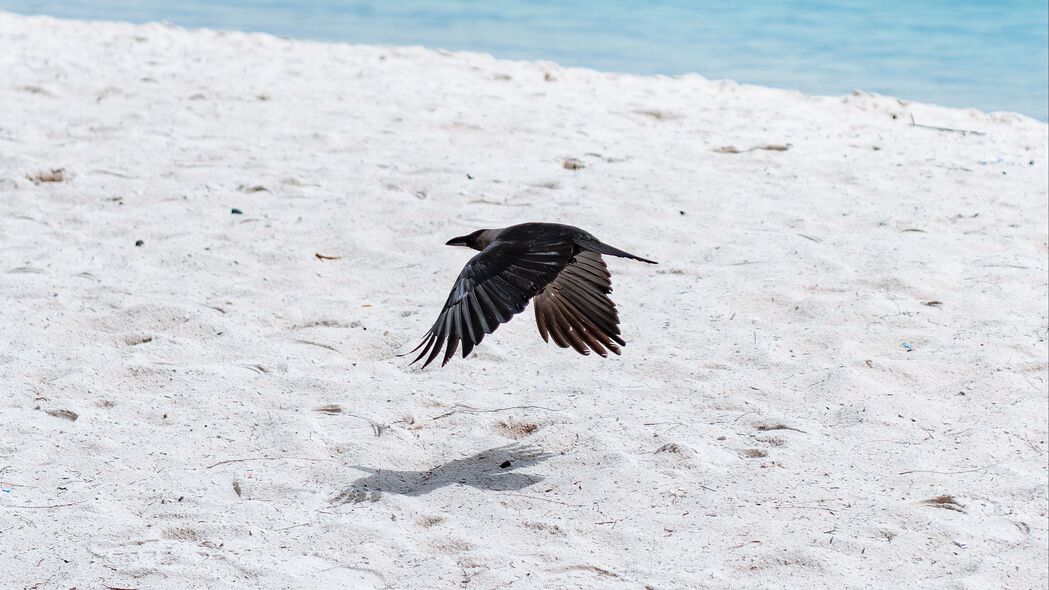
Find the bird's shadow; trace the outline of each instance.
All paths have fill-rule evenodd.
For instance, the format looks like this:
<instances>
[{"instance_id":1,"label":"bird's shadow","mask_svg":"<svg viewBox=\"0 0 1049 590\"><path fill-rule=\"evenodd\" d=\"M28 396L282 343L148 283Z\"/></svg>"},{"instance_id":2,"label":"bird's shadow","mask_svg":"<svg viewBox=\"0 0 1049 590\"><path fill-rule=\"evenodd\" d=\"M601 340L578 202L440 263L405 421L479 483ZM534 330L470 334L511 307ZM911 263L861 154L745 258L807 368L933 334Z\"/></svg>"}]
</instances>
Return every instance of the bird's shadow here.
<instances>
[{"instance_id":1,"label":"bird's shadow","mask_svg":"<svg viewBox=\"0 0 1049 590\"><path fill-rule=\"evenodd\" d=\"M362 466L352 467L371 474L353 481L330 501L335 504L359 503L365 501L377 501L383 493L413 496L420 496L450 484L459 484L490 491L518 491L541 481L541 477L518 472L514 470L533 466L553 456L537 448L529 445L510 444L480 452L469 457L453 460L425 471L403 471L379 469Z\"/></svg>"}]
</instances>

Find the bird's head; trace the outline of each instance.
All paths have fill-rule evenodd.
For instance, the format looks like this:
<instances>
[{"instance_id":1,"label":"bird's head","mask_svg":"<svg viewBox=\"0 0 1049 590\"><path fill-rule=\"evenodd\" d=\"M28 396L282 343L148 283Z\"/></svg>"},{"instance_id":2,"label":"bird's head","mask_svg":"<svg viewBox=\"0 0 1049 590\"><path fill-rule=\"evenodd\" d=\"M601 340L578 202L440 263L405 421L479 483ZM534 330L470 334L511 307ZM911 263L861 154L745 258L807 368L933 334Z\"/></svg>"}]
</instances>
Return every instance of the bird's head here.
<instances>
[{"instance_id":1,"label":"bird's head","mask_svg":"<svg viewBox=\"0 0 1049 590\"><path fill-rule=\"evenodd\" d=\"M473 232L467 235L456 237L448 241L445 245L454 246L462 246L471 248L479 251L484 249L491 241L486 233L490 231L481 229Z\"/></svg>"}]
</instances>

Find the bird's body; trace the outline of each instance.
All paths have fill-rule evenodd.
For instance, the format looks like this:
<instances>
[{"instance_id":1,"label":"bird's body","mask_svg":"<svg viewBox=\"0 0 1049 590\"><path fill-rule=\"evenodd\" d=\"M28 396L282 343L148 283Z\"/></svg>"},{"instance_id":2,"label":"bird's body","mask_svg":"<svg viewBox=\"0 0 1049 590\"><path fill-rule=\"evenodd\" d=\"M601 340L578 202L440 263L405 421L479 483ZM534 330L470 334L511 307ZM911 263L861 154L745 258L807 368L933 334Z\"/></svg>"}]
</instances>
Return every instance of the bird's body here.
<instances>
[{"instance_id":1,"label":"bird's body","mask_svg":"<svg viewBox=\"0 0 1049 590\"><path fill-rule=\"evenodd\" d=\"M603 243L587 232L572 226L547 223L525 223L504 228L480 230L448 241L448 245L466 246L481 251L464 266L436 322L415 350L423 349L413 363L425 358L424 368L435 359L447 342L442 365L448 362L462 342L462 357L466 357L484 337L525 309L529 300L534 302L537 325L544 340L552 339L561 348L571 347L584 356L592 350L605 357L608 350L618 355L625 342L620 336L618 313L608 294L612 291L609 272L601 255L607 254L656 264Z\"/></svg>"}]
</instances>

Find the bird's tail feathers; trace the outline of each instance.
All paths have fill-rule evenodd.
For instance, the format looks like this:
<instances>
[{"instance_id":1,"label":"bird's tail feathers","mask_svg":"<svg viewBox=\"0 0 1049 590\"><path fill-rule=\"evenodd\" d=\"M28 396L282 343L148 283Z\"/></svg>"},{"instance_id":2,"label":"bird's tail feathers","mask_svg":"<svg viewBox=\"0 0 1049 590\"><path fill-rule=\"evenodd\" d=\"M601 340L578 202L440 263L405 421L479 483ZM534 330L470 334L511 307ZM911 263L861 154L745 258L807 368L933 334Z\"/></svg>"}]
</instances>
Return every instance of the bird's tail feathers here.
<instances>
[{"instance_id":1,"label":"bird's tail feathers","mask_svg":"<svg viewBox=\"0 0 1049 590\"><path fill-rule=\"evenodd\" d=\"M629 253L594 239L595 240L578 240L577 244L584 249L598 253L631 259L651 264L659 264L655 261L646 259Z\"/></svg>"}]
</instances>

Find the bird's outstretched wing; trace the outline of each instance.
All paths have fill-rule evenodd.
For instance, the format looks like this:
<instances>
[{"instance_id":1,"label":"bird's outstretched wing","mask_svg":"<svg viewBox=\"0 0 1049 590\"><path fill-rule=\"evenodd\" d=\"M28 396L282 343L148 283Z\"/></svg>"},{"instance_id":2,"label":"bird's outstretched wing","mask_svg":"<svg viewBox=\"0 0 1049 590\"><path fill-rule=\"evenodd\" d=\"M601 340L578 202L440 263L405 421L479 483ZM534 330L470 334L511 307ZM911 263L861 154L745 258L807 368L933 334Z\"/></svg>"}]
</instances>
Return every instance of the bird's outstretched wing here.
<instances>
[{"instance_id":1,"label":"bird's outstretched wing","mask_svg":"<svg viewBox=\"0 0 1049 590\"><path fill-rule=\"evenodd\" d=\"M609 350L618 355L625 342L620 335L618 312L614 303L608 296L611 291L611 276L600 254L584 250L534 297L534 308L538 328L545 341L549 342L551 336L557 345L563 348L571 347L581 354L587 355L591 349L604 358Z\"/></svg>"},{"instance_id":2,"label":"bird's outstretched wing","mask_svg":"<svg viewBox=\"0 0 1049 590\"><path fill-rule=\"evenodd\" d=\"M450 360L462 341L462 357L466 357L485 335L490 334L514 315L524 310L529 300L552 281L572 259L574 245L557 236L527 243L495 241L468 262L459 276L436 322L413 352L423 349L413 363L425 357L424 368L432 362L445 346L442 366Z\"/></svg>"}]
</instances>

